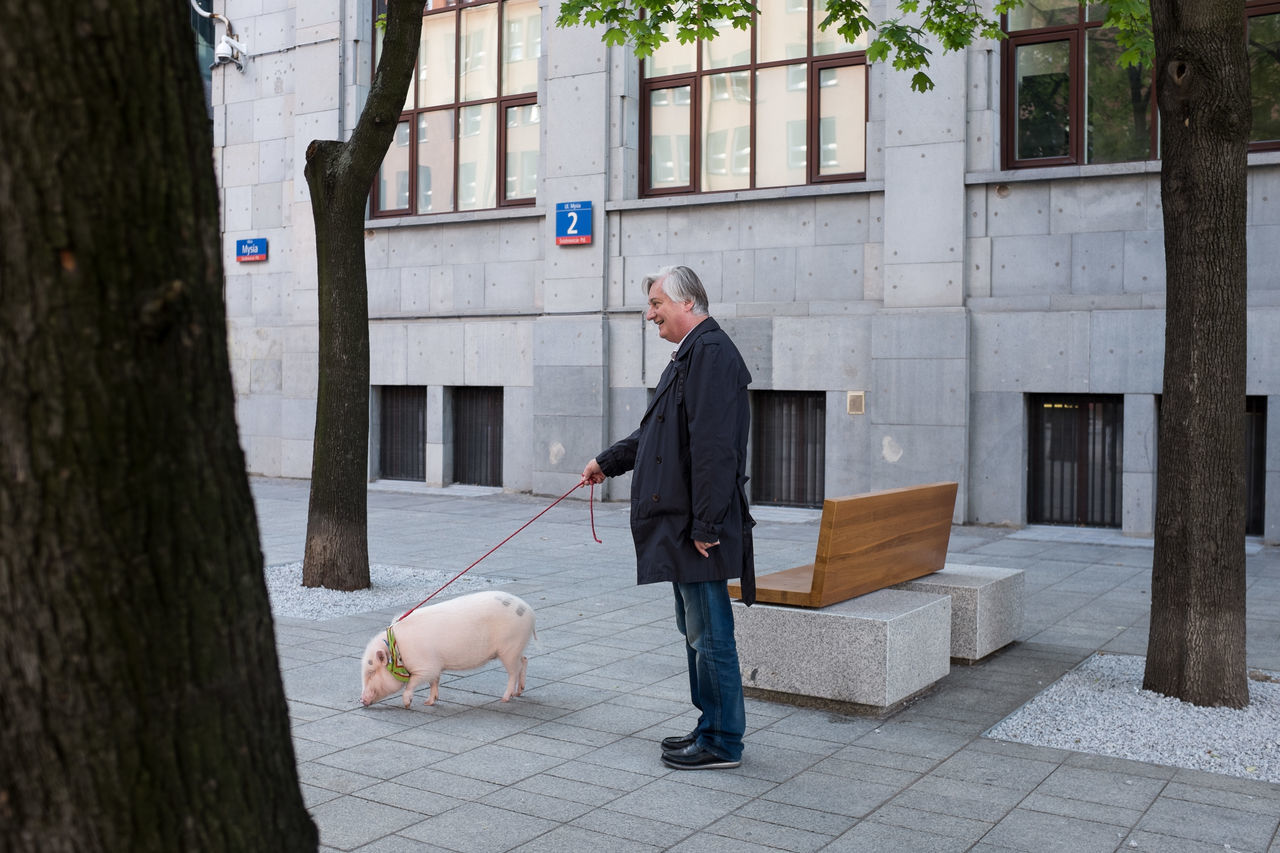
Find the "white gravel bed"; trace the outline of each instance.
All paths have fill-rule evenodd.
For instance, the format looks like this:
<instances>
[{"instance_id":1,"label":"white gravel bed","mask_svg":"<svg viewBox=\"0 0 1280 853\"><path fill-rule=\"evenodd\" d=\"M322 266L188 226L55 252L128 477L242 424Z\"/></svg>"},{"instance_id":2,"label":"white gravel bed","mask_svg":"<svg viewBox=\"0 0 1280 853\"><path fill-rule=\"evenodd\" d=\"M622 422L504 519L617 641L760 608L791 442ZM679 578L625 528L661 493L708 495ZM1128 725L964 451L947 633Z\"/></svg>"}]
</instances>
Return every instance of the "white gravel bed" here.
<instances>
[{"instance_id":1,"label":"white gravel bed","mask_svg":"<svg viewBox=\"0 0 1280 853\"><path fill-rule=\"evenodd\" d=\"M302 561L270 566L264 569L273 615L280 617L316 620L400 607L408 608L420 602L450 580L457 572L425 570L420 568L374 564L370 565L371 588L348 592L319 588L310 588L302 586ZM446 597L490 588L498 584L508 583L512 579L481 576L468 573L449 584L441 594Z\"/></svg>"},{"instance_id":2,"label":"white gravel bed","mask_svg":"<svg viewBox=\"0 0 1280 853\"><path fill-rule=\"evenodd\" d=\"M1140 656L1096 653L987 732L992 738L1280 783L1280 676L1251 670L1250 703L1245 709L1204 708L1141 689L1145 660Z\"/></svg>"}]
</instances>

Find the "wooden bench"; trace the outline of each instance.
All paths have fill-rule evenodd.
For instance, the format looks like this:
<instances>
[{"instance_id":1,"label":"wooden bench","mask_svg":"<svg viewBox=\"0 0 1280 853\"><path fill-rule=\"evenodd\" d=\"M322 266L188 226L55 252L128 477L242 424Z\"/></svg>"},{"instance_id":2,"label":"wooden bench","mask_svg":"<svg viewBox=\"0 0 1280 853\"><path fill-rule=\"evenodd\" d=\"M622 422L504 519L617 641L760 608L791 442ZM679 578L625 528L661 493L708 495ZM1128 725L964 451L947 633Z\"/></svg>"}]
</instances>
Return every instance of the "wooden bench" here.
<instances>
[{"instance_id":1,"label":"wooden bench","mask_svg":"<svg viewBox=\"0 0 1280 853\"><path fill-rule=\"evenodd\" d=\"M756 577L757 602L820 608L929 574L944 567L958 485L951 481L824 500L814 563ZM731 580L729 590L731 597L741 598L740 583Z\"/></svg>"}]
</instances>

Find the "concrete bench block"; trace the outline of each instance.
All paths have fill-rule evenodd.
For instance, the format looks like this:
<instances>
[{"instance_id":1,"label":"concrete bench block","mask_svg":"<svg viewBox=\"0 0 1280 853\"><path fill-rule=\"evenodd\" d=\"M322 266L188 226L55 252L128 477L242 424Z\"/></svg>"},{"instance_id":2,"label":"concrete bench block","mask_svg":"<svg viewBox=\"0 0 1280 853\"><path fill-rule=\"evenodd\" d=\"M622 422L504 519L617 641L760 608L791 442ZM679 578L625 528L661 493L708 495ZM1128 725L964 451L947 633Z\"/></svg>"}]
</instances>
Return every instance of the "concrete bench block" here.
<instances>
[{"instance_id":1,"label":"concrete bench block","mask_svg":"<svg viewBox=\"0 0 1280 853\"><path fill-rule=\"evenodd\" d=\"M803 608L763 604L747 607L738 601L733 602L737 647L744 686L773 692L887 708L928 687L950 671L951 600L947 595L891 589L884 589L822 608Z\"/></svg>"},{"instance_id":2,"label":"concrete bench block","mask_svg":"<svg viewBox=\"0 0 1280 853\"><path fill-rule=\"evenodd\" d=\"M895 589L948 595L951 599L951 658L968 663L977 661L1017 639L1022 629L1024 605L1024 574L1022 570L948 563L944 568L930 575L897 585Z\"/></svg>"}]
</instances>

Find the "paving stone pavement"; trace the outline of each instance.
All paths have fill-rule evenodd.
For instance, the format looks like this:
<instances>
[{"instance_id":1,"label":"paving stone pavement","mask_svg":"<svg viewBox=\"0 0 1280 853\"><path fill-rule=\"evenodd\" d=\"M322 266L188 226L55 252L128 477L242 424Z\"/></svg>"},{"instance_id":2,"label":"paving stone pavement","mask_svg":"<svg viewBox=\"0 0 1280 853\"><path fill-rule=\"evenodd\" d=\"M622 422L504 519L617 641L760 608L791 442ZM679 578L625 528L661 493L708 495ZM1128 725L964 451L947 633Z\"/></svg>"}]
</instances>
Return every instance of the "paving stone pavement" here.
<instances>
[{"instance_id":1,"label":"paving stone pavement","mask_svg":"<svg viewBox=\"0 0 1280 853\"><path fill-rule=\"evenodd\" d=\"M693 727L682 643L675 629L670 585L637 586L625 504L595 504L595 523L603 544L592 541L586 501L571 499L556 507L471 571L514 580L502 586L535 606L539 641L530 648L525 695L502 704L507 675L498 663L442 679L438 705L403 709L397 699L360 707L358 657L368 639L415 601L387 610L317 621L278 617L276 631L303 792L326 851L430 851L551 853L555 851L851 851L1087 853L1094 851L1280 851L1280 784L988 739L986 731L1095 651L1145 653L1151 546L1110 531L954 527L948 561L1019 568L1026 572L1026 616L1020 641L971 667L955 666L935 689L890 716L875 718L748 699L746 750L741 768L728 771L676 771L661 764L658 740ZM368 495L371 562L458 572L544 508L550 499L459 487L381 486ZM1250 543L1249 551L1249 664L1280 671L1280 549ZM308 481L252 480L267 565L303 559ZM810 561L817 538L818 512L755 508L757 567L761 573Z\"/></svg>"}]
</instances>

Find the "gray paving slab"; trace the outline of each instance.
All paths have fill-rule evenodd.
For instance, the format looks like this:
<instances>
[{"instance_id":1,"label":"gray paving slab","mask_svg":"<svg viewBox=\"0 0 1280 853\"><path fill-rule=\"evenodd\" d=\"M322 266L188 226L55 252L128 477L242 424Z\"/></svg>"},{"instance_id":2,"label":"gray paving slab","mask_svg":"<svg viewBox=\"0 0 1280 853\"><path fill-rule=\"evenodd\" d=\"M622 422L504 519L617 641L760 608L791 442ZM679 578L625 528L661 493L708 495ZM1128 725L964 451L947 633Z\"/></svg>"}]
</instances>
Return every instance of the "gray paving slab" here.
<instances>
[{"instance_id":1,"label":"gray paving slab","mask_svg":"<svg viewBox=\"0 0 1280 853\"><path fill-rule=\"evenodd\" d=\"M275 628L304 799L321 831L321 850L378 853L409 851L683 851L969 851L973 853L1239 850L1280 853L1280 784L983 738L984 732L1099 649L1145 651L1151 545L1112 532L956 527L947 562L1023 569L1025 573L1027 618L1019 641L973 666L955 666L933 689L892 714L876 717L750 699L743 767L733 771L677 772L660 763L657 740L690 729L697 717L688 703L684 648L675 630L669 586L636 587L625 503L596 504L596 528L606 544L593 543L583 501L561 504L473 569L527 599L539 614L525 694L502 704L506 673L495 662L474 672L445 674L438 704L403 709L395 697L364 709L358 702L358 656L366 641L401 611L401 607L317 621L280 617ZM549 499L470 488L433 489L380 484L369 492L371 560L454 574L545 507ZM254 479L266 564L300 561L305 543L308 482ZM1250 664L1272 670L1280 663L1280 548L1249 548ZM809 562L816 542L819 513L761 508L755 533L761 571Z\"/></svg>"},{"instance_id":2,"label":"gray paving slab","mask_svg":"<svg viewBox=\"0 0 1280 853\"><path fill-rule=\"evenodd\" d=\"M807 770L780 784L761 797L765 799L797 806L812 807L819 810L859 818L864 817L893 796L899 789L891 785L852 779Z\"/></svg>"},{"instance_id":3,"label":"gray paving slab","mask_svg":"<svg viewBox=\"0 0 1280 853\"><path fill-rule=\"evenodd\" d=\"M520 853L581 853L587 851L608 850L612 853L645 853L662 850L662 847L629 839L619 838L572 825L563 825L527 843L512 849Z\"/></svg>"},{"instance_id":4,"label":"gray paving slab","mask_svg":"<svg viewBox=\"0 0 1280 853\"><path fill-rule=\"evenodd\" d=\"M1235 850L1263 850L1274 839L1280 818L1275 811L1264 815L1239 809L1213 805L1162 795L1146 812L1136 826L1138 830L1215 844L1225 850L1228 846Z\"/></svg>"},{"instance_id":5,"label":"gray paving slab","mask_svg":"<svg viewBox=\"0 0 1280 853\"><path fill-rule=\"evenodd\" d=\"M1025 797L1025 793L1014 789L981 783L967 782L928 774L910 787L898 793L890 802L896 805L951 817L971 819L994 824L1001 820Z\"/></svg>"},{"instance_id":6,"label":"gray paving slab","mask_svg":"<svg viewBox=\"0 0 1280 853\"><path fill-rule=\"evenodd\" d=\"M1120 849L1127 852L1132 851L1139 853L1224 853L1224 848L1220 845L1206 843L1178 837L1142 831L1135 831L1128 836Z\"/></svg>"},{"instance_id":7,"label":"gray paving slab","mask_svg":"<svg viewBox=\"0 0 1280 853\"><path fill-rule=\"evenodd\" d=\"M742 840L731 840L721 835L709 832L698 832L669 849L675 853L721 853L727 848L744 853L775 853L779 848L772 845L764 845Z\"/></svg>"},{"instance_id":8,"label":"gray paving slab","mask_svg":"<svg viewBox=\"0 0 1280 853\"><path fill-rule=\"evenodd\" d=\"M593 810L572 822L572 826L590 830L611 839L605 849L616 843L618 839L636 841L666 851L692 834L687 827L648 817L617 811L607 807Z\"/></svg>"},{"instance_id":9,"label":"gray paving slab","mask_svg":"<svg viewBox=\"0 0 1280 853\"><path fill-rule=\"evenodd\" d=\"M1031 853L1110 853L1120 847L1129 828L1086 819L1047 813L1019 807L996 824L983 838L985 842Z\"/></svg>"},{"instance_id":10,"label":"gray paving slab","mask_svg":"<svg viewBox=\"0 0 1280 853\"><path fill-rule=\"evenodd\" d=\"M310 810L319 831L320 843L341 850L352 850L421 822L423 816L419 813L352 796L345 796L323 803Z\"/></svg>"},{"instance_id":11,"label":"gray paving slab","mask_svg":"<svg viewBox=\"0 0 1280 853\"><path fill-rule=\"evenodd\" d=\"M885 824L892 826L955 838L968 844L975 843L990 831L993 824L972 818L944 815L935 812L907 807L891 801L867 817L869 821Z\"/></svg>"},{"instance_id":12,"label":"gray paving slab","mask_svg":"<svg viewBox=\"0 0 1280 853\"><path fill-rule=\"evenodd\" d=\"M664 823L694 829L705 827L749 801L745 795L715 790L681 782L673 772L666 777L653 780L648 784L613 801L609 806L611 810L635 816L655 819Z\"/></svg>"},{"instance_id":13,"label":"gray paving slab","mask_svg":"<svg viewBox=\"0 0 1280 853\"><path fill-rule=\"evenodd\" d=\"M740 814L733 814L721 819L708 828L707 832L719 837L723 848L729 846L736 850L736 845L725 845L725 838L739 841L765 845L768 849L794 851L801 853L823 849L833 840L832 836L808 829L799 829Z\"/></svg>"},{"instance_id":14,"label":"gray paving slab","mask_svg":"<svg viewBox=\"0 0 1280 853\"><path fill-rule=\"evenodd\" d=\"M516 848L554 830L558 825L556 821L499 808L481 803L469 802L410 826L399 833L407 838L461 853L498 853Z\"/></svg>"},{"instance_id":15,"label":"gray paving slab","mask_svg":"<svg viewBox=\"0 0 1280 853\"><path fill-rule=\"evenodd\" d=\"M916 851L920 853L960 853L969 849L971 845L963 839L921 830L898 826L873 820L867 820L861 822L823 849L832 853L861 853L868 850L887 851Z\"/></svg>"}]
</instances>

